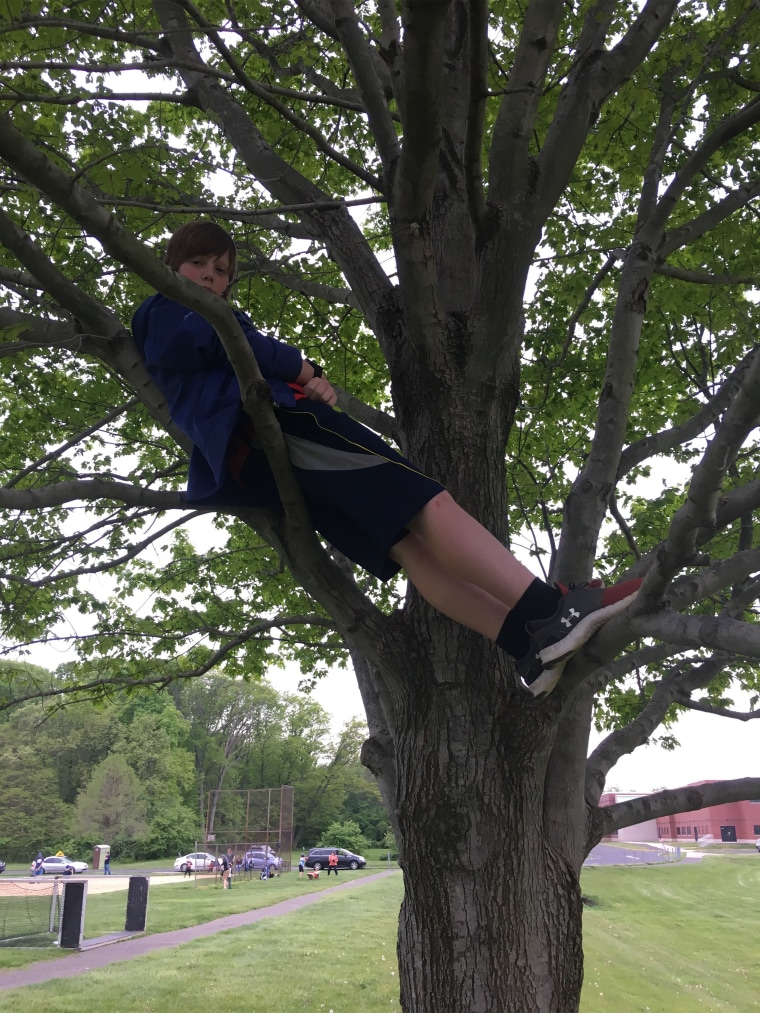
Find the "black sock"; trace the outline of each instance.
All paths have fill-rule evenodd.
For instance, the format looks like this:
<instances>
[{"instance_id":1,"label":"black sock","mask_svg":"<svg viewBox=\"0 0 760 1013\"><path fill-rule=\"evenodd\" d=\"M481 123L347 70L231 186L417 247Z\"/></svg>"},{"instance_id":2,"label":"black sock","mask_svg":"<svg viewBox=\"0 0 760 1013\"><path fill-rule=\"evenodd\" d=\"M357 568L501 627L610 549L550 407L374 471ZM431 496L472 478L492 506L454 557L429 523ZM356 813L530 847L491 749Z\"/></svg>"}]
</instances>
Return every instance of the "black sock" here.
<instances>
[{"instance_id":1,"label":"black sock","mask_svg":"<svg viewBox=\"0 0 760 1013\"><path fill-rule=\"evenodd\" d=\"M526 622L536 619L547 618L554 613L563 593L553 585L548 585L536 577L508 614L496 640L497 645L517 659L522 658L530 648L530 637L526 629Z\"/></svg>"}]
</instances>

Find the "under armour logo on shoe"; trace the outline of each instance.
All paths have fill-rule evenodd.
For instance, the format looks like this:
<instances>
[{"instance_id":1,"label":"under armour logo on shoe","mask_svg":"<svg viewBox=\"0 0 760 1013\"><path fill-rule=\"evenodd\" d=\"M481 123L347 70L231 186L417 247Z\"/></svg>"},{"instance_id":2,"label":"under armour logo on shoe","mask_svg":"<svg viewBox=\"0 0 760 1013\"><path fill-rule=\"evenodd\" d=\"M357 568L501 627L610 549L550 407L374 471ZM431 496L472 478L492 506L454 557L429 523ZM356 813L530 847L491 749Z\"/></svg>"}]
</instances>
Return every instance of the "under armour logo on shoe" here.
<instances>
[{"instance_id":1,"label":"under armour logo on shoe","mask_svg":"<svg viewBox=\"0 0 760 1013\"><path fill-rule=\"evenodd\" d=\"M570 608L568 616L562 618L561 622L566 628L570 628L574 619L580 618L580 612L574 608Z\"/></svg>"}]
</instances>

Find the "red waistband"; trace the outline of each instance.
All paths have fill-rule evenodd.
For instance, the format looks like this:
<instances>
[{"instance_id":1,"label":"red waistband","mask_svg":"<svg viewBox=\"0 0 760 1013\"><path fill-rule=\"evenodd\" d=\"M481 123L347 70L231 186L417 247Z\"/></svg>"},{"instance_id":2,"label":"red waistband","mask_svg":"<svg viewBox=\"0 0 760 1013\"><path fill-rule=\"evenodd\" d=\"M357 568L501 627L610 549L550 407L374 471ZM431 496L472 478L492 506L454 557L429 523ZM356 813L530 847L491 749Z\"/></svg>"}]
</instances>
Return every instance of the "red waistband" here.
<instances>
[{"instance_id":1,"label":"red waistband","mask_svg":"<svg viewBox=\"0 0 760 1013\"><path fill-rule=\"evenodd\" d=\"M254 428L250 419L246 416L237 428L233 431L228 444L225 459L225 466L235 481L241 485L241 475L251 449L251 444L254 437ZM286 384L293 390L296 400L306 399L302 386L294 382Z\"/></svg>"}]
</instances>

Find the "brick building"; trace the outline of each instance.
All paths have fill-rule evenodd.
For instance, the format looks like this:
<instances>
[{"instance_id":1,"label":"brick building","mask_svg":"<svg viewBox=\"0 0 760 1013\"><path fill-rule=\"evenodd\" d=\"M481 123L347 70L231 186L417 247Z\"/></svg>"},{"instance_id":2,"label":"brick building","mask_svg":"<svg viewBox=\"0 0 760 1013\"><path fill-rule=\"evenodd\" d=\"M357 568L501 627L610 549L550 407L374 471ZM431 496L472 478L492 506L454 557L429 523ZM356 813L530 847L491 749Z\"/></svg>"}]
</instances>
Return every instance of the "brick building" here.
<instances>
[{"instance_id":1,"label":"brick building","mask_svg":"<svg viewBox=\"0 0 760 1013\"><path fill-rule=\"evenodd\" d=\"M712 837L716 841L753 843L760 838L760 799L714 805L703 809L650 820L632 827L625 828L607 838L628 841L663 841L671 843ZM650 793L627 793L605 792L600 799L600 805L610 805L639 797ZM689 787L712 783L709 781L693 782Z\"/></svg>"},{"instance_id":2,"label":"brick building","mask_svg":"<svg viewBox=\"0 0 760 1013\"><path fill-rule=\"evenodd\" d=\"M609 835L605 836L604 840L616 840L632 842L654 842L658 841L657 824L653 818L642 823L622 828L618 831ZM650 794L645 792L632 793L628 792L604 792L600 798L600 805L605 806L628 801Z\"/></svg>"},{"instance_id":3,"label":"brick building","mask_svg":"<svg viewBox=\"0 0 760 1013\"><path fill-rule=\"evenodd\" d=\"M698 811L686 812L656 819L659 840L675 841L692 840L704 837L712 837L715 841L732 842L755 842L760 836L760 799L756 799L710 806ZM712 782L700 781L688 786L697 786Z\"/></svg>"}]
</instances>

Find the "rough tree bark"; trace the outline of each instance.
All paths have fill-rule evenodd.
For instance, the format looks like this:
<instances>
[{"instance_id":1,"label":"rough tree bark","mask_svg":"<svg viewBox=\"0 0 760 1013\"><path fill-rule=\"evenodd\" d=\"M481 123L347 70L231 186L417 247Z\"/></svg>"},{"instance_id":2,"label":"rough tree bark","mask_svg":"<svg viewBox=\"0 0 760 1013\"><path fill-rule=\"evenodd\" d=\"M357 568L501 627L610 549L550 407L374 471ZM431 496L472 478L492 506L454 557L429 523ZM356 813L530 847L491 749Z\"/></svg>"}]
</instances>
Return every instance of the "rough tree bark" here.
<instances>
[{"instance_id":1,"label":"rough tree bark","mask_svg":"<svg viewBox=\"0 0 760 1013\"><path fill-rule=\"evenodd\" d=\"M565 500L561 537L552 544L552 578L563 581L589 579L618 481L642 461L713 429L713 443L694 471L693 494L675 515L659 548L631 555L632 570L647 576L640 605L610 625L571 663L559 689L548 701L535 701L521 688L510 660L481 638L446 620L410 590L403 609L385 613L313 536L252 358L227 307L174 275L130 232L127 207L98 189L29 135L17 86L21 110L0 112L0 154L10 193L26 187L100 243L112 261L208 317L222 336L282 490L286 517L238 514L274 545L347 643L363 697L370 731L362 760L377 777L399 844L405 885L398 946L402 1005L410 1013L476 1013L577 1010L583 976L580 871L584 858L605 833L644 819L731 798L760 797L760 779L652 795L646 801L599 809L605 777L620 756L645 742L675 703L686 705L720 673L728 655L760 659L758 627L746 618L757 597L758 552L746 531L735 552L677 580L716 534L752 517L760 502L758 482L739 482L728 496L721 492L758 422L760 354L746 348L743 362L679 422L643 437L628 426L652 281L671 256L752 204L759 181L722 182L721 197L702 213L678 202L690 185L711 172L711 158L741 137L757 138L760 102L725 57L725 73L741 94L729 111L686 150L680 139L682 93L676 94L657 54L663 32L688 33L678 0L583 5L572 16L563 0L531 0L513 25L482 0L412 0L356 5L344 0L301 0L286 12L310 39L341 51L351 88L320 75L267 5L229 5L225 31L189 0L153 0L137 30L51 15L22 18L14 30L61 31L122 46L122 57L140 47L149 70L169 75L186 90L167 98L224 140L246 173L288 210L270 215L277 233L318 244L338 266L388 365L394 413L392 428L402 449L499 537L507 540L510 503L503 458L518 411L528 275L606 105L649 60L664 83L628 247L612 253L579 302L578 320L618 261L622 263L605 348L589 447ZM24 230L17 209L0 212L1 246L56 306L49 317L20 310L12 297L0 312L0 325L14 334L3 355L57 343L104 363L171 433L164 406L119 319L68 277ZM301 132L330 169L337 166L384 201L397 272L393 280L329 180L300 171L287 131ZM151 509L183 509L179 493L160 487L139 490L125 481L70 481L0 490L0 509L30 511L87 497ZM586 759L595 693L644 664L659 665L657 687L632 721ZM357 110L374 147L365 164L299 112L300 93L280 85L292 75L343 111ZM207 670L276 620L237 631L192 674ZM240 53L262 57L273 74L258 79ZM725 607L717 616L688 610L719 594ZM757 29L741 11L724 37ZM266 8L282 35L257 35ZM284 123L282 151L271 138L269 116ZM18 274L3 278L10 291L24 290Z\"/></svg>"}]
</instances>

